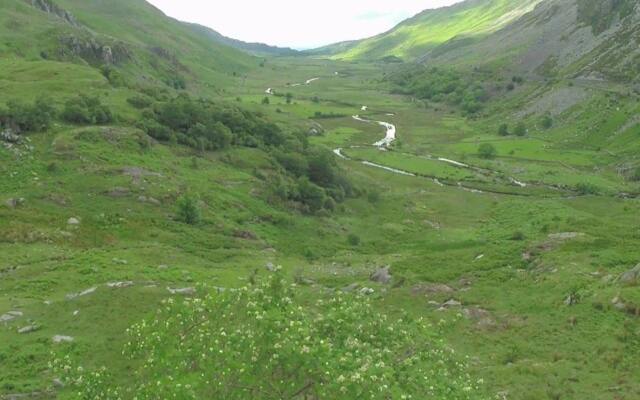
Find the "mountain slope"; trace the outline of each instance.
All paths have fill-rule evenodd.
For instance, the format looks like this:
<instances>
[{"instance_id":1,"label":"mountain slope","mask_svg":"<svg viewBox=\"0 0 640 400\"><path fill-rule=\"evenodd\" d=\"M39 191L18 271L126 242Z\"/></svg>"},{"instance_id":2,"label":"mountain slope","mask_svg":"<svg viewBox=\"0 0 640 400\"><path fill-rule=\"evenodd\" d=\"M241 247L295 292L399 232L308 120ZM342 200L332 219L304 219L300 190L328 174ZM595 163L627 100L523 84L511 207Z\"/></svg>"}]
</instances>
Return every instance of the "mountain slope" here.
<instances>
[{"instance_id":1,"label":"mountain slope","mask_svg":"<svg viewBox=\"0 0 640 400\"><path fill-rule=\"evenodd\" d=\"M638 78L638 61L640 54L637 43L640 39L640 9L635 2L629 0L596 2L592 0L545 0L531 12L490 35L472 40L453 39L429 51L422 57L422 61L430 65L491 66L519 73L540 75L546 77L570 76L592 79L611 79L621 81L632 81Z\"/></svg>"},{"instance_id":2,"label":"mountain slope","mask_svg":"<svg viewBox=\"0 0 640 400\"><path fill-rule=\"evenodd\" d=\"M18 57L31 60L40 59L75 62L98 68L107 65L114 66L131 80L164 82L174 87L176 83L201 80L214 84L223 85L228 75L257 65L258 60L245 53L214 41L210 37L166 16L160 11L143 0L116 0L107 2L96 0L81 1L77 0L7 0L0 3L0 34L4 39L0 47L0 55Z\"/></svg>"},{"instance_id":3,"label":"mountain slope","mask_svg":"<svg viewBox=\"0 0 640 400\"><path fill-rule=\"evenodd\" d=\"M431 49L455 37L486 34L497 30L531 10L541 0L468 0L461 3L448 7L425 11L401 23L391 30L371 38L358 41L332 45L318 51L316 53L332 55L334 59L366 59L373 60L391 56L399 57L405 59L415 59Z\"/></svg>"},{"instance_id":4,"label":"mountain slope","mask_svg":"<svg viewBox=\"0 0 640 400\"><path fill-rule=\"evenodd\" d=\"M257 56L294 56L301 53L291 48L286 48L268 45L263 43L247 42L227 37L212 29L198 24L186 23L184 24L196 31L204 34L210 37L215 41L221 44L235 48Z\"/></svg>"}]
</instances>

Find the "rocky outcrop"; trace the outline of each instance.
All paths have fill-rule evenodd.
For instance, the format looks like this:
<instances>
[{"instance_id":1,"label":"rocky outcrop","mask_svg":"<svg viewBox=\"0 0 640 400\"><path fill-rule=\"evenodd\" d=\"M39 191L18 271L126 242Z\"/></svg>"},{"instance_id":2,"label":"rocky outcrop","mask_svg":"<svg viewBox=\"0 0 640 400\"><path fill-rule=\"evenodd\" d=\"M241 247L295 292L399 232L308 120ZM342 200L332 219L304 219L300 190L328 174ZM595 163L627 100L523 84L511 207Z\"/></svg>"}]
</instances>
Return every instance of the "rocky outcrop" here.
<instances>
[{"instance_id":1,"label":"rocky outcrop","mask_svg":"<svg viewBox=\"0 0 640 400\"><path fill-rule=\"evenodd\" d=\"M69 24L73 26L79 27L80 25L73 15L60 7L51 0L31 0L31 5L36 8L40 9L42 11L60 18Z\"/></svg>"},{"instance_id":2,"label":"rocky outcrop","mask_svg":"<svg viewBox=\"0 0 640 400\"><path fill-rule=\"evenodd\" d=\"M104 43L94 37L81 37L77 35L68 35L60 38L60 57L77 57L81 58L90 64L107 65L118 65L130 60L132 56L130 51L124 43L117 42L113 43Z\"/></svg>"}]
</instances>

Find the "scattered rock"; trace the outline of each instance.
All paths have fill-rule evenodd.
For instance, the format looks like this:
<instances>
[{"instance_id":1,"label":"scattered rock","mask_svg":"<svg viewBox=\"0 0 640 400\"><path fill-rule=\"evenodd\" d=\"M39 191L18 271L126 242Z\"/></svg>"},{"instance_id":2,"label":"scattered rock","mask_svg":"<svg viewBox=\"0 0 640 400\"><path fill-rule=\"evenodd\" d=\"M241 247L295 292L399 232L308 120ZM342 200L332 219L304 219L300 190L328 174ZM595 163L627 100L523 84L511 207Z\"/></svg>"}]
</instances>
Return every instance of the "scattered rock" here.
<instances>
[{"instance_id":1,"label":"scattered rock","mask_svg":"<svg viewBox=\"0 0 640 400\"><path fill-rule=\"evenodd\" d=\"M417 295L418 294L432 294L453 293L454 289L447 285L443 284L430 284L426 285L424 284L423 284L412 287L412 292Z\"/></svg>"},{"instance_id":2,"label":"scattered rock","mask_svg":"<svg viewBox=\"0 0 640 400\"><path fill-rule=\"evenodd\" d=\"M40 328L36 325L29 325L19 329L18 332L20 334L25 334L34 332L38 330Z\"/></svg>"},{"instance_id":3,"label":"scattered rock","mask_svg":"<svg viewBox=\"0 0 640 400\"><path fill-rule=\"evenodd\" d=\"M164 264L163 264L161 265L160 265L157 267L159 271L160 270L168 270L169 268L169 266Z\"/></svg>"},{"instance_id":4,"label":"scattered rock","mask_svg":"<svg viewBox=\"0 0 640 400\"><path fill-rule=\"evenodd\" d=\"M130 191L128 188L120 187L114 187L105 193L107 196L116 198L125 197L130 195Z\"/></svg>"},{"instance_id":5,"label":"scattered rock","mask_svg":"<svg viewBox=\"0 0 640 400\"><path fill-rule=\"evenodd\" d=\"M472 307L463 309L463 314L466 318L470 320L475 321L478 326L483 328L487 328L496 326L496 322L489 311L476 307Z\"/></svg>"},{"instance_id":6,"label":"scattered rock","mask_svg":"<svg viewBox=\"0 0 640 400\"><path fill-rule=\"evenodd\" d=\"M640 263L632 269L624 273L618 278L618 282L624 285L630 286L634 286L640 284Z\"/></svg>"},{"instance_id":7,"label":"scattered rock","mask_svg":"<svg viewBox=\"0 0 640 400\"><path fill-rule=\"evenodd\" d=\"M75 310L72 315L75 316L77 316L79 314L79 310Z\"/></svg>"},{"instance_id":8,"label":"scattered rock","mask_svg":"<svg viewBox=\"0 0 640 400\"><path fill-rule=\"evenodd\" d=\"M380 283L384 284L388 284L391 282L392 278L390 271L390 267L386 266L381 268L374 272L370 275L370 279L371 281Z\"/></svg>"},{"instance_id":9,"label":"scattered rock","mask_svg":"<svg viewBox=\"0 0 640 400\"><path fill-rule=\"evenodd\" d=\"M25 199L23 198L11 198L4 202L4 204L9 208L16 208L23 205L25 203Z\"/></svg>"},{"instance_id":10,"label":"scattered rock","mask_svg":"<svg viewBox=\"0 0 640 400\"><path fill-rule=\"evenodd\" d=\"M3 322L7 322L19 317L23 316L23 313L19 311L10 311L0 316L0 323Z\"/></svg>"},{"instance_id":11,"label":"scattered rock","mask_svg":"<svg viewBox=\"0 0 640 400\"><path fill-rule=\"evenodd\" d=\"M239 230L239 231L234 232L234 237L247 240L257 240L258 238L256 234L252 232L243 230Z\"/></svg>"},{"instance_id":12,"label":"scattered rock","mask_svg":"<svg viewBox=\"0 0 640 400\"><path fill-rule=\"evenodd\" d=\"M451 308L458 307L462 306L462 303L454 299L451 299L441 305L442 308L446 309Z\"/></svg>"},{"instance_id":13,"label":"scattered rock","mask_svg":"<svg viewBox=\"0 0 640 400\"><path fill-rule=\"evenodd\" d=\"M564 300L564 304L567 306L572 306L577 304L579 300L577 296L575 294L571 294L567 296L568 297Z\"/></svg>"},{"instance_id":14,"label":"scattered rock","mask_svg":"<svg viewBox=\"0 0 640 400\"><path fill-rule=\"evenodd\" d=\"M70 336L60 335L56 335L52 337L52 341L57 344L62 343L69 343L74 341L75 340L74 338Z\"/></svg>"},{"instance_id":15,"label":"scattered rock","mask_svg":"<svg viewBox=\"0 0 640 400\"><path fill-rule=\"evenodd\" d=\"M547 235L549 239L557 241L571 240L584 235L583 233L573 232L564 232L560 233L556 233Z\"/></svg>"},{"instance_id":16,"label":"scattered rock","mask_svg":"<svg viewBox=\"0 0 640 400\"><path fill-rule=\"evenodd\" d=\"M265 266L266 270L270 272L275 272L277 268L276 267L272 262L267 262L267 264Z\"/></svg>"},{"instance_id":17,"label":"scattered rock","mask_svg":"<svg viewBox=\"0 0 640 400\"><path fill-rule=\"evenodd\" d=\"M72 217L67 220L67 224L70 225L75 226L80 225L80 221L79 219L75 217Z\"/></svg>"},{"instance_id":18,"label":"scattered rock","mask_svg":"<svg viewBox=\"0 0 640 400\"><path fill-rule=\"evenodd\" d=\"M196 290L194 287L180 288L172 289L174 288L167 287L167 290L172 294L192 295L196 294Z\"/></svg>"},{"instance_id":19,"label":"scattered rock","mask_svg":"<svg viewBox=\"0 0 640 400\"><path fill-rule=\"evenodd\" d=\"M128 261L123 259L116 258L112 258L112 262L116 264L125 265L129 264L128 263Z\"/></svg>"},{"instance_id":20,"label":"scattered rock","mask_svg":"<svg viewBox=\"0 0 640 400\"><path fill-rule=\"evenodd\" d=\"M358 289L361 286L357 283L353 283L342 289L343 292L352 292Z\"/></svg>"},{"instance_id":21,"label":"scattered rock","mask_svg":"<svg viewBox=\"0 0 640 400\"><path fill-rule=\"evenodd\" d=\"M75 298L84 296L92 293L96 291L97 289L97 287L92 287L90 288L85 290L81 292L75 293L73 293L66 295L66 299L69 300L75 299Z\"/></svg>"},{"instance_id":22,"label":"scattered rock","mask_svg":"<svg viewBox=\"0 0 640 400\"><path fill-rule=\"evenodd\" d=\"M117 288L117 289L129 287L134 285L134 282L130 281L123 281L121 282L111 282L107 283L107 286L110 288Z\"/></svg>"},{"instance_id":23,"label":"scattered rock","mask_svg":"<svg viewBox=\"0 0 640 400\"><path fill-rule=\"evenodd\" d=\"M616 296L611 302L614 307L615 308L622 311L626 309L626 305L625 304L619 296Z\"/></svg>"},{"instance_id":24,"label":"scattered rock","mask_svg":"<svg viewBox=\"0 0 640 400\"><path fill-rule=\"evenodd\" d=\"M362 295L370 295L374 293L375 291L374 289L366 287L364 287L358 292Z\"/></svg>"},{"instance_id":25,"label":"scattered rock","mask_svg":"<svg viewBox=\"0 0 640 400\"><path fill-rule=\"evenodd\" d=\"M56 378L52 380L52 383L55 388L63 388L64 386L64 384L61 379L57 378Z\"/></svg>"}]
</instances>

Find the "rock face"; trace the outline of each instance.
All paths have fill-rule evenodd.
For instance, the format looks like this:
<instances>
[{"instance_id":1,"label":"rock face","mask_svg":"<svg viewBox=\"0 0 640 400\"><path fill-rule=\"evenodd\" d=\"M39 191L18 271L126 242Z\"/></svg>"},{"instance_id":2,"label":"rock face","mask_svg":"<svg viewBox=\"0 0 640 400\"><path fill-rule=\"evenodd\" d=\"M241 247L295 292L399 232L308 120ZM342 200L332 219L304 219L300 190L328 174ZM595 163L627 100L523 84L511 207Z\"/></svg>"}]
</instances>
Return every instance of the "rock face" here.
<instances>
[{"instance_id":1,"label":"rock face","mask_svg":"<svg viewBox=\"0 0 640 400\"><path fill-rule=\"evenodd\" d=\"M49 0L31 0L32 6L37 8L41 10L46 13L54 15L62 19L69 24L78 27L80 25L72 14L56 5L53 1Z\"/></svg>"},{"instance_id":2,"label":"rock face","mask_svg":"<svg viewBox=\"0 0 640 400\"><path fill-rule=\"evenodd\" d=\"M380 283L384 284L388 284L391 282L392 278L390 271L390 267L386 265L386 267L381 268L371 274L370 279L371 281Z\"/></svg>"},{"instance_id":3,"label":"rock face","mask_svg":"<svg viewBox=\"0 0 640 400\"><path fill-rule=\"evenodd\" d=\"M20 135L15 134L11 129L6 129L1 131L0 132L0 141L4 141L4 142L16 144L21 142L22 139Z\"/></svg>"},{"instance_id":4,"label":"rock face","mask_svg":"<svg viewBox=\"0 0 640 400\"><path fill-rule=\"evenodd\" d=\"M640 263L632 269L624 273L620 276L618 280L621 284L625 285L632 286L640 284Z\"/></svg>"}]
</instances>

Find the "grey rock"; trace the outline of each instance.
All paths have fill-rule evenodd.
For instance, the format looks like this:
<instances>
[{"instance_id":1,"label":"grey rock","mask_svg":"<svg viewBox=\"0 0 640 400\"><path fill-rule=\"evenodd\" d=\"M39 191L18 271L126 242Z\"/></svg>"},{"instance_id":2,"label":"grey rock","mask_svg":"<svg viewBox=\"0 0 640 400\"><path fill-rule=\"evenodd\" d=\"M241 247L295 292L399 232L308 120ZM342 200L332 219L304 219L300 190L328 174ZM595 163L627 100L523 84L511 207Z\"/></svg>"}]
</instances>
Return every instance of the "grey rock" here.
<instances>
[{"instance_id":1,"label":"grey rock","mask_svg":"<svg viewBox=\"0 0 640 400\"><path fill-rule=\"evenodd\" d=\"M25 199L23 198L11 198L6 201L5 200L5 205L9 208L16 208L24 204L25 203Z\"/></svg>"},{"instance_id":2,"label":"grey rock","mask_svg":"<svg viewBox=\"0 0 640 400\"><path fill-rule=\"evenodd\" d=\"M85 296L94 293L97 289L97 287L92 287L90 288L85 290L81 292L75 293L73 293L66 295L66 299L69 300L76 299L74 298Z\"/></svg>"},{"instance_id":3,"label":"grey rock","mask_svg":"<svg viewBox=\"0 0 640 400\"><path fill-rule=\"evenodd\" d=\"M67 221L68 226L69 225L76 226L80 224L80 220L78 218L74 217L70 217Z\"/></svg>"},{"instance_id":4,"label":"grey rock","mask_svg":"<svg viewBox=\"0 0 640 400\"><path fill-rule=\"evenodd\" d=\"M107 286L110 288L116 288L116 289L120 288L124 288L129 287L134 285L134 282L130 281L122 281L120 282L111 282L107 283Z\"/></svg>"},{"instance_id":5,"label":"grey rock","mask_svg":"<svg viewBox=\"0 0 640 400\"><path fill-rule=\"evenodd\" d=\"M370 295L374 293L375 291L374 289L366 287L364 287L358 292L362 295Z\"/></svg>"},{"instance_id":6,"label":"grey rock","mask_svg":"<svg viewBox=\"0 0 640 400\"><path fill-rule=\"evenodd\" d=\"M116 258L112 258L112 262L116 264L125 265L129 264L128 263L128 261L123 259Z\"/></svg>"},{"instance_id":7,"label":"grey rock","mask_svg":"<svg viewBox=\"0 0 640 400\"><path fill-rule=\"evenodd\" d=\"M167 290L172 294L190 295L194 295L196 293L196 289L194 287L180 288L173 288L167 287Z\"/></svg>"},{"instance_id":8,"label":"grey rock","mask_svg":"<svg viewBox=\"0 0 640 400\"><path fill-rule=\"evenodd\" d=\"M29 325L19 329L18 332L20 334L25 334L34 332L38 330L40 328L36 325Z\"/></svg>"},{"instance_id":9,"label":"grey rock","mask_svg":"<svg viewBox=\"0 0 640 400\"><path fill-rule=\"evenodd\" d=\"M359 288L361 286L357 283L353 283L342 289L343 292L352 292Z\"/></svg>"},{"instance_id":10,"label":"grey rock","mask_svg":"<svg viewBox=\"0 0 640 400\"><path fill-rule=\"evenodd\" d=\"M371 281L380 283L384 284L388 284L391 282L392 278L390 271L390 267L386 266L381 268L374 272L370 275L370 279Z\"/></svg>"},{"instance_id":11,"label":"grey rock","mask_svg":"<svg viewBox=\"0 0 640 400\"><path fill-rule=\"evenodd\" d=\"M441 307L446 309L448 308L459 307L463 304L462 303L454 299L451 299L444 303L443 303Z\"/></svg>"},{"instance_id":12,"label":"grey rock","mask_svg":"<svg viewBox=\"0 0 640 400\"><path fill-rule=\"evenodd\" d=\"M74 341L75 340L73 337L64 335L56 335L52 337L52 341L57 344L62 343L69 343Z\"/></svg>"},{"instance_id":13,"label":"grey rock","mask_svg":"<svg viewBox=\"0 0 640 400\"><path fill-rule=\"evenodd\" d=\"M23 313L19 311L10 311L0 316L0 322L7 322L19 317L23 316Z\"/></svg>"},{"instance_id":14,"label":"grey rock","mask_svg":"<svg viewBox=\"0 0 640 400\"><path fill-rule=\"evenodd\" d=\"M56 378L52 380L52 382L53 386L57 388L63 388L64 386L64 384L61 379L57 378Z\"/></svg>"},{"instance_id":15,"label":"grey rock","mask_svg":"<svg viewBox=\"0 0 640 400\"><path fill-rule=\"evenodd\" d=\"M278 269L277 268L272 262L268 262L265 266L266 270L270 272L274 272Z\"/></svg>"},{"instance_id":16,"label":"grey rock","mask_svg":"<svg viewBox=\"0 0 640 400\"><path fill-rule=\"evenodd\" d=\"M624 273L619 277L618 282L624 285L632 286L640 284L640 263L632 269Z\"/></svg>"}]
</instances>

